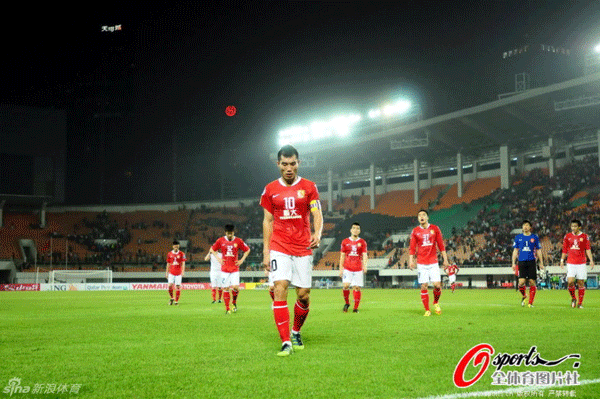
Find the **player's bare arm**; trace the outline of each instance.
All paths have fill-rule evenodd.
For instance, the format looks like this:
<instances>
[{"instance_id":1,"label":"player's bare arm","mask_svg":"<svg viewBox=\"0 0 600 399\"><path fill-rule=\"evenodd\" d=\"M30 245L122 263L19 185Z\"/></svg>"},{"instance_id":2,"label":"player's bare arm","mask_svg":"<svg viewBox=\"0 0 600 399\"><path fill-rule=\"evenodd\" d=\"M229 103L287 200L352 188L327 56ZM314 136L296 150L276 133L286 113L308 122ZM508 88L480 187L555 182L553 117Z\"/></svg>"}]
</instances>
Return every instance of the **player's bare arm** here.
<instances>
[{"instance_id":1,"label":"player's bare arm","mask_svg":"<svg viewBox=\"0 0 600 399\"><path fill-rule=\"evenodd\" d=\"M363 272L366 273L367 273L367 269L368 255L365 250L365 252L363 254L362 264L363 268Z\"/></svg>"},{"instance_id":2,"label":"player's bare arm","mask_svg":"<svg viewBox=\"0 0 600 399\"><path fill-rule=\"evenodd\" d=\"M538 259L539 263L539 267L542 269L544 269L544 264L543 257L541 249L537 249L536 252Z\"/></svg>"},{"instance_id":3,"label":"player's bare arm","mask_svg":"<svg viewBox=\"0 0 600 399\"><path fill-rule=\"evenodd\" d=\"M562 253L560 261L560 266L563 270L565 267L564 263L567 255L566 253Z\"/></svg>"},{"instance_id":4,"label":"player's bare arm","mask_svg":"<svg viewBox=\"0 0 600 399\"><path fill-rule=\"evenodd\" d=\"M343 252L340 253L339 270L339 276L342 277L343 275L343 267L345 260L346 256L347 255Z\"/></svg>"},{"instance_id":5,"label":"player's bare arm","mask_svg":"<svg viewBox=\"0 0 600 399\"><path fill-rule=\"evenodd\" d=\"M412 271L413 270L416 268L414 255L410 254L409 257L409 267Z\"/></svg>"},{"instance_id":6,"label":"player's bare arm","mask_svg":"<svg viewBox=\"0 0 600 399\"><path fill-rule=\"evenodd\" d=\"M168 279L169 269L169 265L170 264L166 263L166 271L165 278Z\"/></svg>"},{"instance_id":7,"label":"player's bare arm","mask_svg":"<svg viewBox=\"0 0 600 399\"><path fill-rule=\"evenodd\" d=\"M595 265L592 253L590 249L587 249L586 252L586 254L589 260L590 268L592 271Z\"/></svg>"},{"instance_id":8,"label":"player's bare arm","mask_svg":"<svg viewBox=\"0 0 600 399\"><path fill-rule=\"evenodd\" d=\"M516 248L513 249L512 258L512 267L513 271L516 271L516 268L518 256L518 249Z\"/></svg>"},{"instance_id":9,"label":"player's bare arm","mask_svg":"<svg viewBox=\"0 0 600 399\"><path fill-rule=\"evenodd\" d=\"M237 266L241 266L244 262L248 256L250 252L250 248L248 251L245 251L242 257L242 258L235 262Z\"/></svg>"},{"instance_id":10,"label":"player's bare arm","mask_svg":"<svg viewBox=\"0 0 600 399\"><path fill-rule=\"evenodd\" d=\"M444 268L448 268L450 265L448 259L447 252L445 251L441 251L441 253L443 260L443 264Z\"/></svg>"},{"instance_id":11,"label":"player's bare arm","mask_svg":"<svg viewBox=\"0 0 600 399\"><path fill-rule=\"evenodd\" d=\"M181 275L183 278L185 271L186 262L182 262L181 271Z\"/></svg>"},{"instance_id":12,"label":"player's bare arm","mask_svg":"<svg viewBox=\"0 0 600 399\"><path fill-rule=\"evenodd\" d=\"M274 219L273 215L268 210L264 209L263 228L263 265L266 271L270 271L270 243L271 237L273 233L273 223Z\"/></svg>"},{"instance_id":13,"label":"player's bare arm","mask_svg":"<svg viewBox=\"0 0 600 399\"><path fill-rule=\"evenodd\" d=\"M322 233L323 225L323 216L321 208L320 201L316 200L310 203L311 208L311 212L313 216L314 233L311 236L310 248L315 248L319 247Z\"/></svg>"}]
</instances>

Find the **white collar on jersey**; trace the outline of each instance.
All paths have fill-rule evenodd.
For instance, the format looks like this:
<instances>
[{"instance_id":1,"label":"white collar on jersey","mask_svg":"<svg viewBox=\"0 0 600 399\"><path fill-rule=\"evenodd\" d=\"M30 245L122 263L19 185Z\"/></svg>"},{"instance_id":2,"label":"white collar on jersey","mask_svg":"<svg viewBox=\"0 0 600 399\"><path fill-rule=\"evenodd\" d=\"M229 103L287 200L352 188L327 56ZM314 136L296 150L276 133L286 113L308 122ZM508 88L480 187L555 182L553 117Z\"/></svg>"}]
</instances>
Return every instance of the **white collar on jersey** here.
<instances>
[{"instance_id":1,"label":"white collar on jersey","mask_svg":"<svg viewBox=\"0 0 600 399\"><path fill-rule=\"evenodd\" d=\"M297 176L295 181L289 186L286 184L282 177L281 176L278 180L281 185L285 187L290 187L295 185L299 183L302 178L299 176Z\"/></svg>"},{"instance_id":2,"label":"white collar on jersey","mask_svg":"<svg viewBox=\"0 0 600 399\"><path fill-rule=\"evenodd\" d=\"M355 240L352 239L352 236L347 237L350 238L348 239L352 241L356 241L360 240L360 237L356 237L358 238Z\"/></svg>"},{"instance_id":3,"label":"white collar on jersey","mask_svg":"<svg viewBox=\"0 0 600 399\"><path fill-rule=\"evenodd\" d=\"M223 239L224 237L226 241L231 242L235 240L236 236L234 235L231 241L229 240L228 240L227 236L223 236Z\"/></svg>"},{"instance_id":4,"label":"white collar on jersey","mask_svg":"<svg viewBox=\"0 0 600 399\"><path fill-rule=\"evenodd\" d=\"M431 225L429 222L428 225L426 227L422 227L419 223L419 227L422 229L428 229Z\"/></svg>"}]
</instances>

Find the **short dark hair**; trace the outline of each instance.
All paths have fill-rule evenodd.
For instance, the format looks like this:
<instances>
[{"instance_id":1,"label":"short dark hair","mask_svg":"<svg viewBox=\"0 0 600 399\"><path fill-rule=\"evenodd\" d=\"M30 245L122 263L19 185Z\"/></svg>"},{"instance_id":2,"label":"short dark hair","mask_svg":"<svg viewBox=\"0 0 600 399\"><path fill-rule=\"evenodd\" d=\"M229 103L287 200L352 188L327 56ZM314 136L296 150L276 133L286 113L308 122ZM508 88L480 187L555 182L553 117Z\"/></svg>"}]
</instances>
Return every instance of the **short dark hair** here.
<instances>
[{"instance_id":1,"label":"short dark hair","mask_svg":"<svg viewBox=\"0 0 600 399\"><path fill-rule=\"evenodd\" d=\"M175 240L174 240L172 245L180 245L179 241Z\"/></svg>"},{"instance_id":2,"label":"short dark hair","mask_svg":"<svg viewBox=\"0 0 600 399\"><path fill-rule=\"evenodd\" d=\"M282 157L290 158L288 157L292 157L295 155L299 160L299 155L297 149L291 145L285 145L278 151L277 158L278 162Z\"/></svg>"},{"instance_id":3,"label":"short dark hair","mask_svg":"<svg viewBox=\"0 0 600 399\"><path fill-rule=\"evenodd\" d=\"M578 227L581 227L582 226L582 222L581 221L577 219L573 219L571 222L572 225L574 223L578 225Z\"/></svg>"},{"instance_id":4,"label":"short dark hair","mask_svg":"<svg viewBox=\"0 0 600 399\"><path fill-rule=\"evenodd\" d=\"M532 224L529 220L525 219L523 220L521 225L526 224L526 223L530 225L531 227L532 225Z\"/></svg>"},{"instance_id":5,"label":"short dark hair","mask_svg":"<svg viewBox=\"0 0 600 399\"><path fill-rule=\"evenodd\" d=\"M425 209L420 209L417 213L417 215L422 212L425 212L428 216L428 211Z\"/></svg>"},{"instance_id":6,"label":"short dark hair","mask_svg":"<svg viewBox=\"0 0 600 399\"><path fill-rule=\"evenodd\" d=\"M224 226L224 230L227 232L233 232L235 230L235 226L232 224L227 224Z\"/></svg>"},{"instance_id":7,"label":"short dark hair","mask_svg":"<svg viewBox=\"0 0 600 399\"><path fill-rule=\"evenodd\" d=\"M352 223L352 226L356 225L360 227L360 224L359 223L355 221L355 222Z\"/></svg>"}]
</instances>

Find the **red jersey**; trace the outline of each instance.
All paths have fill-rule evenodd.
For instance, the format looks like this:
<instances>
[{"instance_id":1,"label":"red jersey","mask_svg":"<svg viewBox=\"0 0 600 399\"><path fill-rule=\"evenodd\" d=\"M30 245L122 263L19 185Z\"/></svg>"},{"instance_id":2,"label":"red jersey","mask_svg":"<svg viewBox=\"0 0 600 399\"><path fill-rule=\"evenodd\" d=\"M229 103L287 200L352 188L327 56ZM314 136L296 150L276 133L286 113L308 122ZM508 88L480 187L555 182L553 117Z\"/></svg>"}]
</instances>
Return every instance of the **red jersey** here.
<instances>
[{"instance_id":1,"label":"red jersey","mask_svg":"<svg viewBox=\"0 0 600 399\"><path fill-rule=\"evenodd\" d=\"M445 247L443 241L442 234L438 226L430 224L427 228L422 228L420 225L414 228L411 234L410 243L410 255L417 255L416 262L417 264L426 265L438 263L437 250L441 251L445 251Z\"/></svg>"},{"instance_id":2,"label":"red jersey","mask_svg":"<svg viewBox=\"0 0 600 399\"><path fill-rule=\"evenodd\" d=\"M349 271L356 272L363 270L363 263L362 265L363 254L367 252L367 244L364 239L360 238L354 241L350 237L344 239L341 244L341 252L346 254L344 263L343 268Z\"/></svg>"},{"instance_id":3,"label":"red jersey","mask_svg":"<svg viewBox=\"0 0 600 399\"><path fill-rule=\"evenodd\" d=\"M448 276L456 275L459 269L459 268L457 265L453 264L451 265L445 269Z\"/></svg>"},{"instance_id":4,"label":"red jersey","mask_svg":"<svg viewBox=\"0 0 600 399\"><path fill-rule=\"evenodd\" d=\"M173 275L182 275L182 264L187 260L183 251L178 251L176 254L174 251L170 251L167 256L167 263L169 266L169 273Z\"/></svg>"},{"instance_id":5,"label":"red jersey","mask_svg":"<svg viewBox=\"0 0 600 399\"><path fill-rule=\"evenodd\" d=\"M571 231L564 237L563 245L562 254L568 254L567 259L567 263L576 265L581 264L586 264L586 250L591 249L589 238L586 233L581 233L578 235L574 235Z\"/></svg>"},{"instance_id":6,"label":"red jersey","mask_svg":"<svg viewBox=\"0 0 600 399\"><path fill-rule=\"evenodd\" d=\"M311 181L298 177L291 186L287 186L282 178L269 183L265 188L261 196L260 205L273 215L273 232L270 242L270 250L276 251L293 256L305 256L313 254L310 248L311 235L310 224L310 214L312 207L319 207L319 194L316 185Z\"/></svg>"},{"instance_id":7,"label":"red jersey","mask_svg":"<svg viewBox=\"0 0 600 399\"><path fill-rule=\"evenodd\" d=\"M212 246L213 251L220 252L222 255L223 263L221 267L221 272L231 273L239 271L239 266L234 263L238 260L238 255L240 248L244 253L250 249L245 242L239 237L235 237L230 242L225 236L219 238Z\"/></svg>"}]
</instances>

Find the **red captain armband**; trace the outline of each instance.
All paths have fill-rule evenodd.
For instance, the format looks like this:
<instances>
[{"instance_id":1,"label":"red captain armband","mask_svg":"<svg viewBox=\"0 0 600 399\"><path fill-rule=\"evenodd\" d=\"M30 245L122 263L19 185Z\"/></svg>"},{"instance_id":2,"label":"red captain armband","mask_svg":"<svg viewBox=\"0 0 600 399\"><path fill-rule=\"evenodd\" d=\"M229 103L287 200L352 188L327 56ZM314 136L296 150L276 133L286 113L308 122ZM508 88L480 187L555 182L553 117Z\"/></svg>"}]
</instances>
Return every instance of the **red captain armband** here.
<instances>
[{"instance_id":1,"label":"red captain armband","mask_svg":"<svg viewBox=\"0 0 600 399\"><path fill-rule=\"evenodd\" d=\"M321 204L319 200L312 200L310 203L310 210L313 211L317 210L321 210Z\"/></svg>"}]
</instances>

